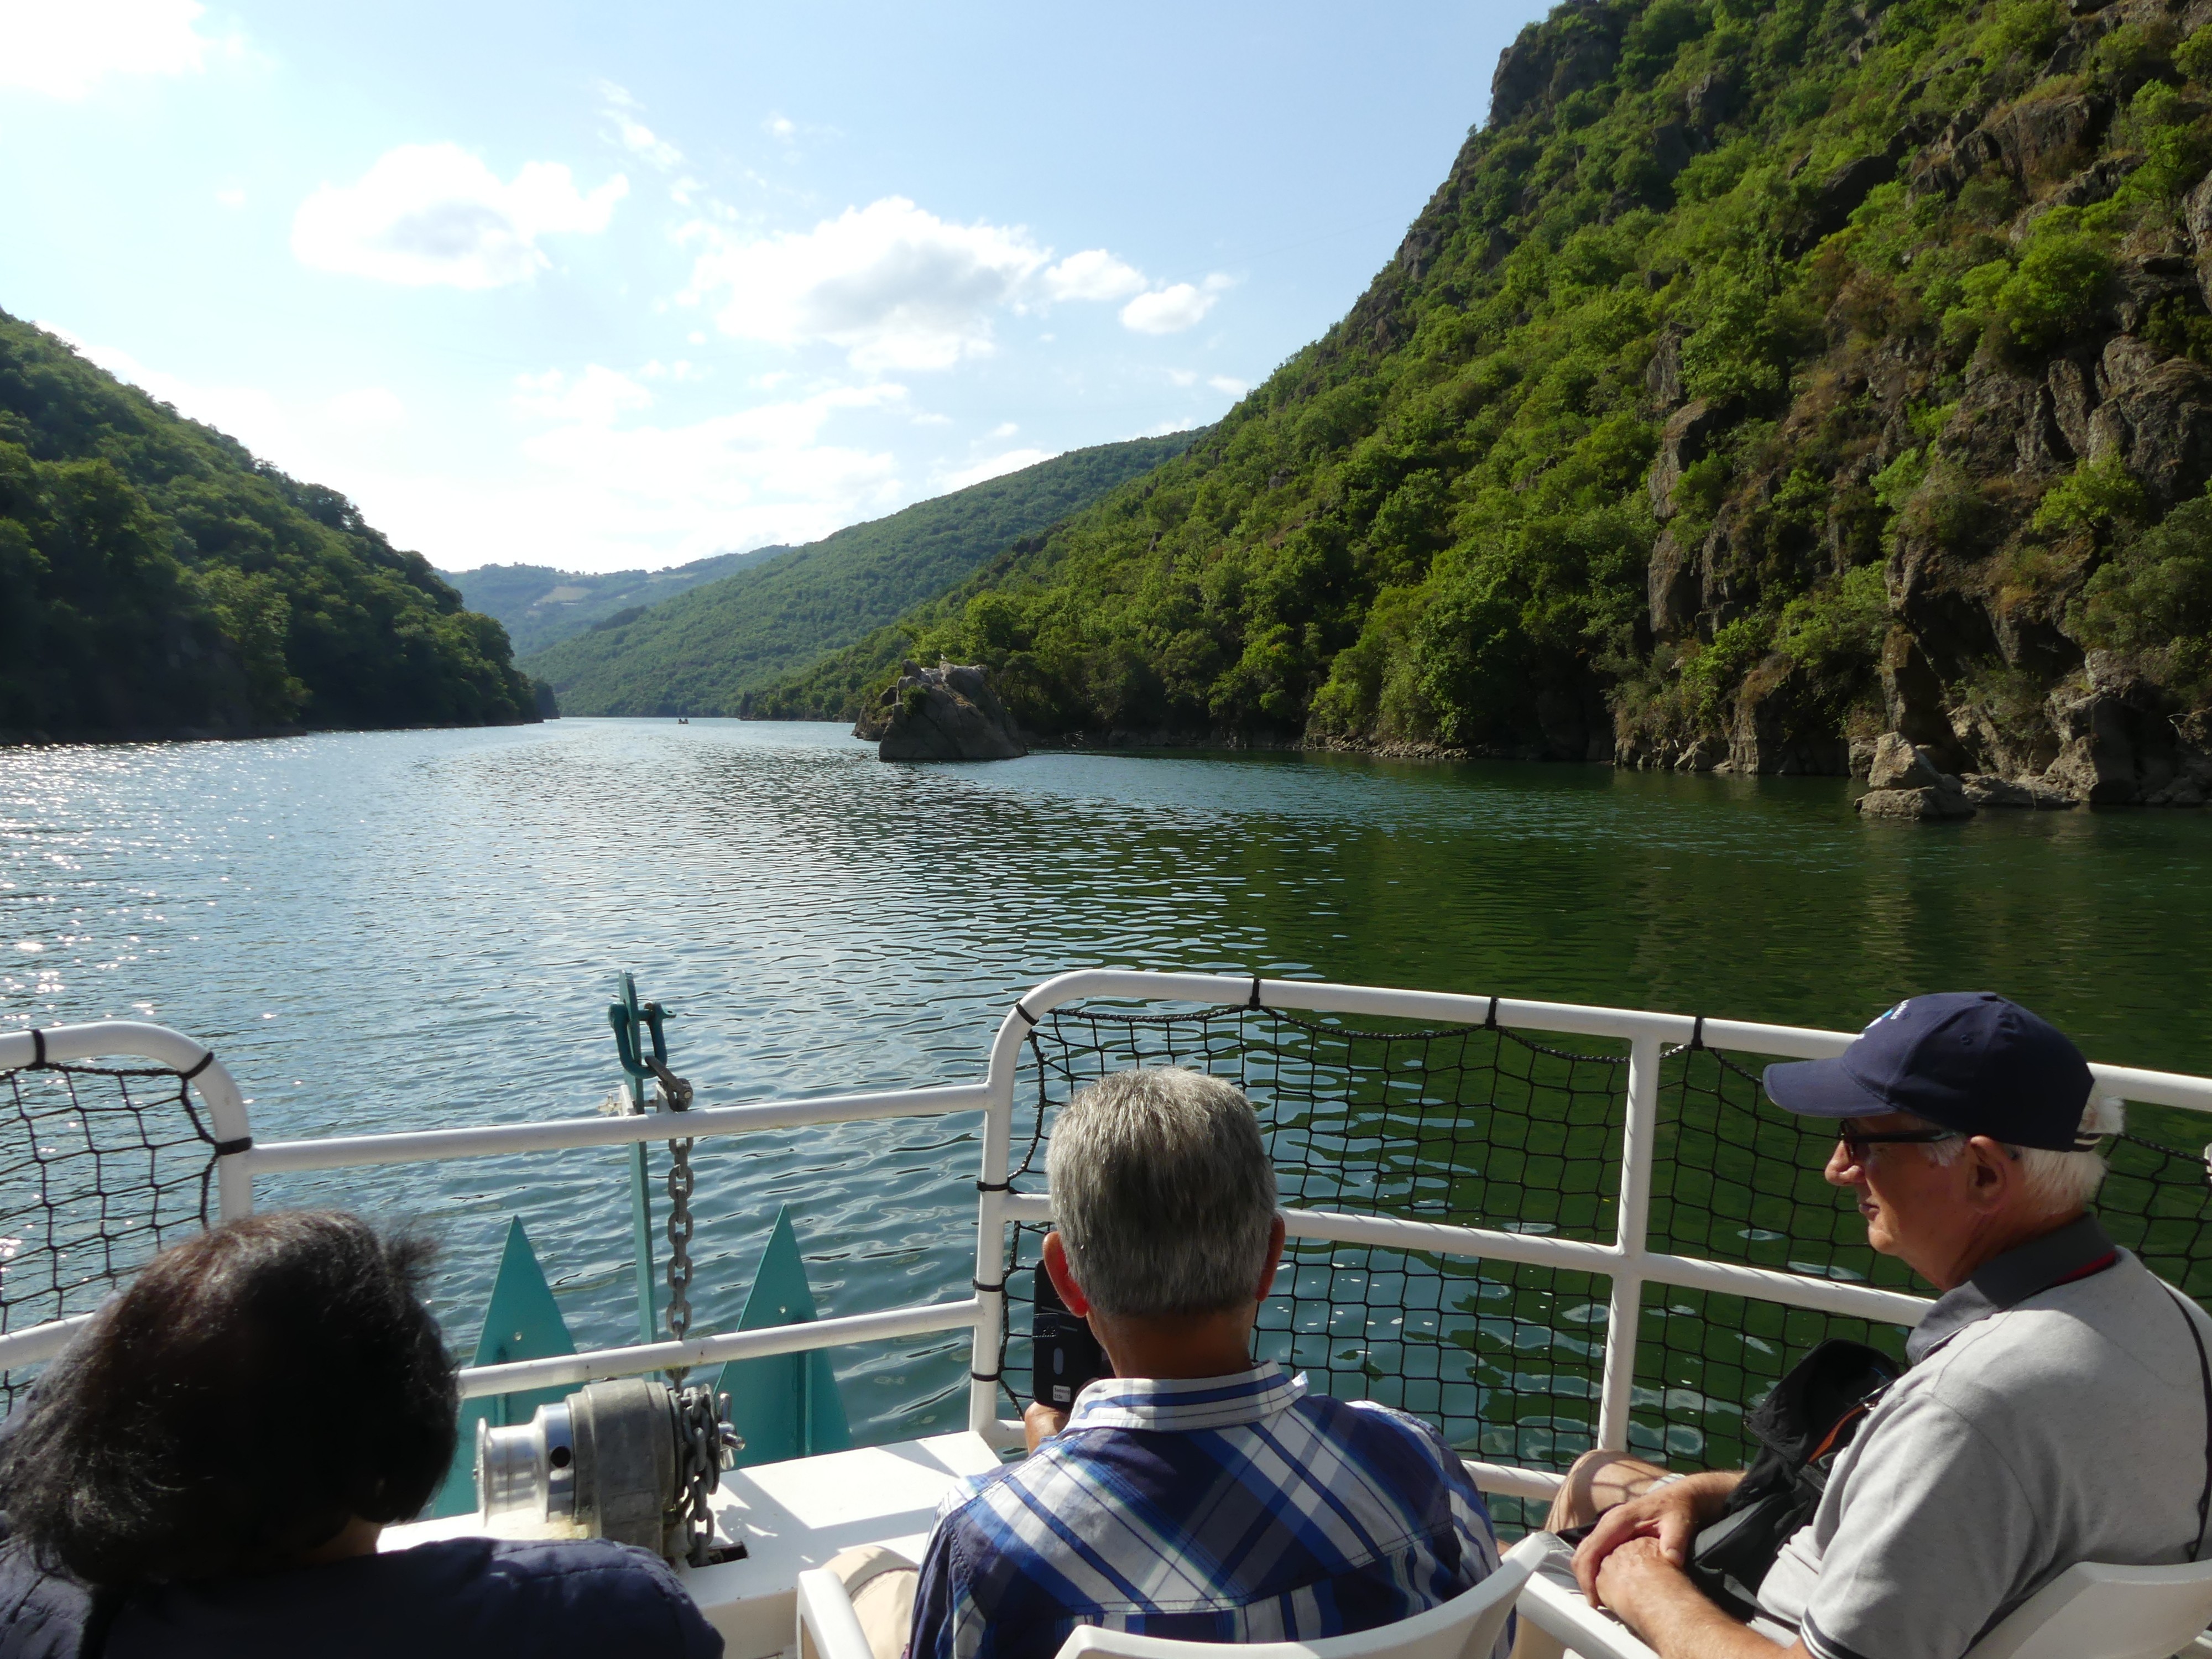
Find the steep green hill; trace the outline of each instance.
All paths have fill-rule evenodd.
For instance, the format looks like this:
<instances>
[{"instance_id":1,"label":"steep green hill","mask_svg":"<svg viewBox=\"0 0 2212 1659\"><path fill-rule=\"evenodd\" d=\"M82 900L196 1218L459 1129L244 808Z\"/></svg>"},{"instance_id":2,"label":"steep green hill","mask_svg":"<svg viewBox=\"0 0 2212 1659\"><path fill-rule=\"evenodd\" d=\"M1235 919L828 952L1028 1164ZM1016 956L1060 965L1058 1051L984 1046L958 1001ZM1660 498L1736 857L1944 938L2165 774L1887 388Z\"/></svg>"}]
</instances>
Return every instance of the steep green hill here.
<instances>
[{"instance_id":1,"label":"steep green hill","mask_svg":"<svg viewBox=\"0 0 2212 1659\"><path fill-rule=\"evenodd\" d=\"M507 641L496 622L471 611L418 555L396 550L335 490L297 482L256 460L240 445L95 368L53 337L0 312L0 739L246 733L289 727L363 727L525 721L537 718L530 685L514 668Z\"/></svg>"},{"instance_id":2,"label":"steep green hill","mask_svg":"<svg viewBox=\"0 0 2212 1659\"><path fill-rule=\"evenodd\" d=\"M1042 734L1192 732L1263 739L1613 759L1624 764L1841 773L1883 730L1902 730L1948 768L2047 781L2078 799L2197 800L2212 781L2212 27L2202 1L1579 0L1526 31L1496 68L1491 110L1393 259L1338 326L1291 360L1182 459L1110 496L953 595L908 614L894 644L992 664L1017 715ZM872 665L864 650L772 694L785 707L836 694Z\"/></svg>"},{"instance_id":3,"label":"steep green hill","mask_svg":"<svg viewBox=\"0 0 2212 1659\"><path fill-rule=\"evenodd\" d=\"M489 564L467 571L438 573L459 592L467 606L497 619L506 629L518 656L526 656L578 634L622 611L653 605L692 588L768 562L793 549L786 545L773 545L743 552L715 555L680 566L657 570L635 569L606 574L564 572L545 565Z\"/></svg>"},{"instance_id":4,"label":"steep green hill","mask_svg":"<svg viewBox=\"0 0 2212 1659\"><path fill-rule=\"evenodd\" d=\"M842 531L757 568L687 592L634 616L618 611L584 633L525 659L525 668L554 685L564 712L580 714L733 714L746 711L750 693L887 623L919 599L945 589L1012 543L1036 533L1187 448L1194 434L1182 433L1079 450Z\"/></svg>"}]
</instances>

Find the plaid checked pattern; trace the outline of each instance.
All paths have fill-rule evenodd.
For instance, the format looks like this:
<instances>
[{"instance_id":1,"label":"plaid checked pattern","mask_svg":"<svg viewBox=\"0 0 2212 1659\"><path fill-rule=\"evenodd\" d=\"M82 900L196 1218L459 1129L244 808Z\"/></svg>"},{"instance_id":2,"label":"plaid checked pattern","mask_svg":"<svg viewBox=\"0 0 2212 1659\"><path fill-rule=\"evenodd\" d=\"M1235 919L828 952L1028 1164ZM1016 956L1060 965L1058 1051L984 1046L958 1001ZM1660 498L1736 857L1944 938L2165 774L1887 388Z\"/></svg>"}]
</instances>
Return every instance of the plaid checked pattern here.
<instances>
[{"instance_id":1,"label":"plaid checked pattern","mask_svg":"<svg viewBox=\"0 0 2212 1659\"><path fill-rule=\"evenodd\" d=\"M1361 1631L1412 1616L1470 1588L1496 1567L1499 1553L1485 1504L1457 1456L1430 1425L1382 1407L1316 1395L1270 1361L1239 1376L1187 1381L1102 1379L1079 1396L1067 1429L1024 1461L965 1483L941 1505L922 1566L908 1659L1050 1659L1075 1626L1088 1624L1180 1639L1237 1643L1304 1640ZM1495 1656L1506 1659L1510 1627Z\"/></svg>"}]
</instances>

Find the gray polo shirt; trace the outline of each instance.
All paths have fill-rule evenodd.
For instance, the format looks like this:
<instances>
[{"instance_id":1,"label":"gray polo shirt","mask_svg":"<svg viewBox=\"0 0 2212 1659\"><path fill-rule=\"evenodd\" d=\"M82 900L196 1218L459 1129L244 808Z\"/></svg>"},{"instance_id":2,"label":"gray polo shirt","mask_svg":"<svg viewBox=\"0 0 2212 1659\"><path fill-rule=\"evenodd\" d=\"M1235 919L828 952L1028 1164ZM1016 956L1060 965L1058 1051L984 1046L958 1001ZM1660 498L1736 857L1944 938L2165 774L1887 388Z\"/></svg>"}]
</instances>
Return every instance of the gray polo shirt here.
<instances>
[{"instance_id":1,"label":"gray polo shirt","mask_svg":"<svg viewBox=\"0 0 2212 1659\"><path fill-rule=\"evenodd\" d=\"M2180 1563L2198 1537L2212 1425L2193 1322L2212 1352L2212 1319L2177 1298L2130 1253L2115 1248L2094 1218L2087 1217L1997 1258L1938 1301L1907 1344L1911 1366L1880 1401L1838 1462L1814 1521L1788 1540L1759 1589L1762 1607L1798 1632L1819 1659L1957 1659L2005 1615L2076 1561L2145 1565Z\"/></svg>"}]
</instances>

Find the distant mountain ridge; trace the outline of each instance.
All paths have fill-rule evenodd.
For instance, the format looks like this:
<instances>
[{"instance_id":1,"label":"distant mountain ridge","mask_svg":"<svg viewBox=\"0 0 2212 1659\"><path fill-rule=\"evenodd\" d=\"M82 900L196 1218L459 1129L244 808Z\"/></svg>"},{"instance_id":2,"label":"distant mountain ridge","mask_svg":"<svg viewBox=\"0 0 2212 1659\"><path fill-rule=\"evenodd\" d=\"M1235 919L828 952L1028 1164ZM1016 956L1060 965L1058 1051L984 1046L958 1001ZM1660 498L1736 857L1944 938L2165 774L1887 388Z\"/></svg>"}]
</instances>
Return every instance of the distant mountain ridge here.
<instances>
[{"instance_id":1,"label":"distant mountain ridge","mask_svg":"<svg viewBox=\"0 0 2212 1659\"><path fill-rule=\"evenodd\" d=\"M0 311L0 741L252 735L273 731L513 723L538 719L532 686L514 669L509 641L497 621L471 611L419 554L397 550L337 491L289 477L223 434L190 420L88 362L57 337Z\"/></svg>"},{"instance_id":2,"label":"distant mountain ridge","mask_svg":"<svg viewBox=\"0 0 2212 1659\"><path fill-rule=\"evenodd\" d=\"M617 610L584 631L524 659L525 669L551 684L565 714L589 715L733 715L751 713L750 700L759 690L870 634L918 603L966 579L979 565L1187 450L1203 428L1076 450L860 525L651 605L630 617Z\"/></svg>"},{"instance_id":3,"label":"distant mountain ridge","mask_svg":"<svg viewBox=\"0 0 2212 1659\"><path fill-rule=\"evenodd\" d=\"M517 657L526 656L580 633L626 610L648 606L706 583L763 564L793 550L790 544L775 544L743 552L718 554L676 567L653 570L635 569L601 574L566 572L546 565L489 564L465 571L439 573L460 592L468 607L496 618L507 629Z\"/></svg>"}]
</instances>

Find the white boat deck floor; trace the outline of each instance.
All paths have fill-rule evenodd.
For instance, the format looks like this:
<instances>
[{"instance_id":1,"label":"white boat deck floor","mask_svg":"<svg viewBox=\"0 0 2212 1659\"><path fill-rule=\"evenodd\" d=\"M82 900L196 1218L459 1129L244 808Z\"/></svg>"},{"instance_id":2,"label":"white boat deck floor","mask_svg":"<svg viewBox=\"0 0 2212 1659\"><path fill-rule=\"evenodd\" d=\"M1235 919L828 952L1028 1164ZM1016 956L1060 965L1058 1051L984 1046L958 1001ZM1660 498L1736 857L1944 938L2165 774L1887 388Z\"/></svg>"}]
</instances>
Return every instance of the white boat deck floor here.
<instances>
[{"instance_id":1,"label":"white boat deck floor","mask_svg":"<svg viewBox=\"0 0 2212 1659\"><path fill-rule=\"evenodd\" d=\"M793 1643L796 1575L858 1544L884 1544L918 1559L939 1500L958 1480L999 1468L1001 1459L978 1434L961 1432L727 1471L714 1500L717 1544L744 1542L744 1559L696 1569L679 1565L676 1570L710 1622L725 1638L726 1659L763 1659L787 1651ZM507 1536L544 1535L485 1527L479 1515L465 1515L386 1528L380 1547L394 1551L434 1540L492 1532Z\"/></svg>"}]
</instances>

